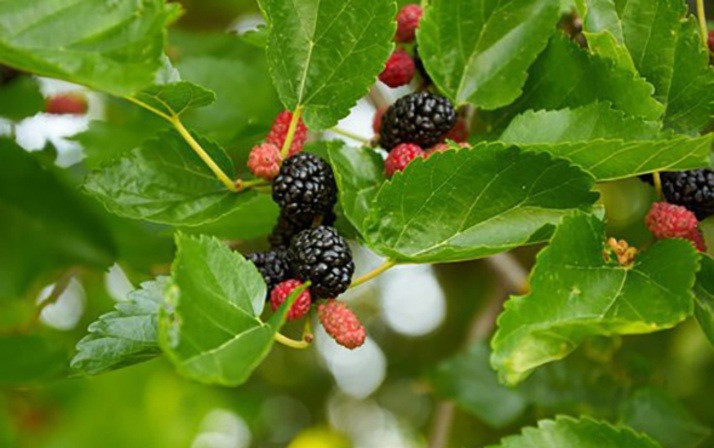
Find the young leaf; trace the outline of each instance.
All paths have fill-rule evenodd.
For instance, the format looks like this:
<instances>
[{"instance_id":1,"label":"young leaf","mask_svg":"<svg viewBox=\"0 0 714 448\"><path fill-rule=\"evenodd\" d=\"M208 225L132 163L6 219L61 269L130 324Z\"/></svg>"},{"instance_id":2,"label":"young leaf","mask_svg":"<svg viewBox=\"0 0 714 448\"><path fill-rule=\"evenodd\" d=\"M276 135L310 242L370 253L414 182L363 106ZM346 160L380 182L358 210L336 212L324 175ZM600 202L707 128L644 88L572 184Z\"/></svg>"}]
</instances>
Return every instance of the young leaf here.
<instances>
[{"instance_id":1,"label":"young leaf","mask_svg":"<svg viewBox=\"0 0 714 448\"><path fill-rule=\"evenodd\" d=\"M148 87L133 95L133 98L145 105L168 116L178 116L188 110L207 106L213 103L216 99L215 93L202 87L192 83L184 81L180 81L164 84L155 84Z\"/></svg>"},{"instance_id":2,"label":"young leaf","mask_svg":"<svg viewBox=\"0 0 714 448\"><path fill-rule=\"evenodd\" d=\"M697 275L697 279L694 290L695 294L695 315L699 324L712 345L714 345L714 260L710 255L702 254L701 259L701 268Z\"/></svg>"},{"instance_id":3,"label":"young leaf","mask_svg":"<svg viewBox=\"0 0 714 448\"><path fill-rule=\"evenodd\" d=\"M525 399L517 392L498 383L498 378L489 365L489 349L484 343L472 345L467 352L440 363L428 376L438 395L454 400L462 408L495 428L502 427L512 422L522 414L527 404Z\"/></svg>"},{"instance_id":4,"label":"young leaf","mask_svg":"<svg viewBox=\"0 0 714 448\"><path fill-rule=\"evenodd\" d=\"M118 302L115 306L116 310L102 315L88 327L89 334L77 343L77 353L70 363L71 367L91 375L120 368L151 359L161 354L158 342L158 313L160 305L163 301L163 294L169 282L168 277L159 277L154 281L142 283L141 288L129 293L127 300Z\"/></svg>"},{"instance_id":5,"label":"young leaf","mask_svg":"<svg viewBox=\"0 0 714 448\"><path fill-rule=\"evenodd\" d=\"M588 209L598 196L591 191L593 180L589 175L570 165L566 161L553 159L549 155L523 152L515 148L504 148L500 145L477 145L473 149L453 150L433 155L427 161L417 160L411 163L403 173L398 173L382 187L374 200L365 224L367 241L371 248L398 261L423 263L432 262L449 262L479 258L505 251L529 242L545 227L555 224L572 209Z\"/></svg>"},{"instance_id":6,"label":"young leaf","mask_svg":"<svg viewBox=\"0 0 714 448\"><path fill-rule=\"evenodd\" d=\"M287 312L298 294L293 294L266 324L258 318L265 303L266 286L260 274L253 264L218 240L206 237L191 237L179 233L176 239L178 250L172 269L172 285L169 290L165 304L160 313L160 345L182 375L205 383L235 386L243 383L271 349L275 334L285 320Z\"/></svg>"},{"instance_id":7,"label":"young leaf","mask_svg":"<svg viewBox=\"0 0 714 448\"><path fill-rule=\"evenodd\" d=\"M377 192L385 180L383 161L379 154L370 148L350 148L343 145L331 146L328 150L330 162L334 172L339 192L339 201L344 215L359 232L364 236L364 223Z\"/></svg>"},{"instance_id":8,"label":"young leaf","mask_svg":"<svg viewBox=\"0 0 714 448\"><path fill-rule=\"evenodd\" d=\"M532 151L545 151L556 157L565 158L589 172L599 181L619 179L661 170L681 170L707 167L713 138L711 134L700 137L672 136L666 133L659 134L659 124L633 117L628 117L618 111L612 110L607 103L595 103L580 108L551 111L525 112L514 119L501 136L501 141Z\"/></svg>"},{"instance_id":9,"label":"young leaf","mask_svg":"<svg viewBox=\"0 0 714 448\"><path fill-rule=\"evenodd\" d=\"M519 96L527 75L526 71L546 45L555 28L559 15L559 4L557 0L509 0L498 2L483 0L434 0L429 3L418 32L419 53L429 74L439 88L458 105L468 102L485 109L492 109L509 104Z\"/></svg>"},{"instance_id":10,"label":"young leaf","mask_svg":"<svg viewBox=\"0 0 714 448\"><path fill-rule=\"evenodd\" d=\"M364 95L382 69L385 62L393 47L392 40L395 30L394 17L396 13L394 2L390 0L302 0L298 2L279 0L259 0L268 28L268 41L266 49L270 71L281 100L288 109L293 110L301 106L304 110L304 120L309 128L324 129L334 125L348 114L349 109Z\"/></svg>"},{"instance_id":11,"label":"young leaf","mask_svg":"<svg viewBox=\"0 0 714 448\"><path fill-rule=\"evenodd\" d=\"M116 249L106 225L82 195L78 194L74 188L66 184L59 173L44 167L30 154L8 139L0 139L0 165L5 170L0 177L0 285L0 300L20 297L41 276L55 270L77 265L104 267L110 264L115 255Z\"/></svg>"},{"instance_id":12,"label":"young leaf","mask_svg":"<svg viewBox=\"0 0 714 448\"><path fill-rule=\"evenodd\" d=\"M147 141L127 155L90 174L85 181L84 188L105 205L108 210L121 216L167 224L192 226L214 221L250 200L255 194L251 192L234 193L228 190L215 177L210 170L179 135L172 131L165 131L154 139ZM198 136L198 141L228 176L234 176L234 165L219 145Z\"/></svg>"},{"instance_id":13,"label":"young leaf","mask_svg":"<svg viewBox=\"0 0 714 448\"><path fill-rule=\"evenodd\" d=\"M130 94L151 83L157 70L161 67L164 41L164 29L167 23L177 16L179 10L176 4L168 5L162 0L123 1L87 0L79 2L72 0L0 2L0 62L39 75L62 79L118 95Z\"/></svg>"},{"instance_id":14,"label":"young leaf","mask_svg":"<svg viewBox=\"0 0 714 448\"><path fill-rule=\"evenodd\" d=\"M588 417L577 419L565 416L558 416L553 420L542 420L538 422L537 428L529 427L523 429L520 435L510 436L502 439L500 444L487 447L490 448L641 448L662 448L660 445L645 435L636 432L627 426L621 425L615 426L603 421L597 421Z\"/></svg>"},{"instance_id":15,"label":"young leaf","mask_svg":"<svg viewBox=\"0 0 714 448\"><path fill-rule=\"evenodd\" d=\"M661 443L664 448L697 448L709 436L711 430L697 421L682 404L670 395L665 389L649 388L644 388L637 391L625 401L622 407L620 421L638 431L642 431Z\"/></svg>"},{"instance_id":16,"label":"young leaf","mask_svg":"<svg viewBox=\"0 0 714 448\"><path fill-rule=\"evenodd\" d=\"M531 291L527 296L511 297L498 320L498 329L492 340L492 363L504 383L513 384L520 382L539 366L565 357L579 346L587 336L649 333L673 327L692 313L693 303L691 291L699 257L689 241L675 239L659 241L645 251L638 253L632 266L626 267L606 262L603 256L604 240L604 224L595 217L577 213L564 219L553 236L550 245L539 254L536 265L531 274ZM665 260L678 260L674 265Z\"/></svg>"},{"instance_id":17,"label":"young leaf","mask_svg":"<svg viewBox=\"0 0 714 448\"><path fill-rule=\"evenodd\" d=\"M523 95L511 105L483 116L497 129L502 129L516 115L529 109L538 110L544 109L549 110L578 107L597 101L610 102L614 108L633 116L642 117L648 120L660 119L665 107L652 97L653 87L640 77L615 65L611 60L587 52L558 33L551 38L548 46L531 67L529 71L528 79L523 89Z\"/></svg>"},{"instance_id":18,"label":"young leaf","mask_svg":"<svg viewBox=\"0 0 714 448\"><path fill-rule=\"evenodd\" d=\"M714 111L714 71L708 65L708 53L704 47L694 18L685 19L687 12L686 3L680 0L667 0L659 1L637 0L625 2L599 1L588 0L579 8L585 11L584 29L590 42L592 35L609 34L617 48L610 51L600 51L603 47L595 45L594 50L607 57L622 58L621 53L627 52L638 72L654 86L656 99L667 106L663 120L666 127L685 133L696 133L708 124Z\"/></svg>"}]
</instances>

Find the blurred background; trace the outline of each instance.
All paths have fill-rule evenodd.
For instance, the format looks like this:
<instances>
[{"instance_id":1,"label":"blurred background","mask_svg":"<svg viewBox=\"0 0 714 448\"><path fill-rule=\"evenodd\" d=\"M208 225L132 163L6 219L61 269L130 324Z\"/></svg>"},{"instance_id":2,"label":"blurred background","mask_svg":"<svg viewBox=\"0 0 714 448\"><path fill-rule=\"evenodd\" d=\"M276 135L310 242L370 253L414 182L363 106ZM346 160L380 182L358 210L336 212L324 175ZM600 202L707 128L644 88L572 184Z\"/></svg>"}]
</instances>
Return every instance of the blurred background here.
<instances>
[{"instance_id":1,"label":"blurred background","mask_svg":"<svg viewBox=\"0 0 714 448\"><path fill-rule=\"evenodd\" d=\"M71 193L76 204L59 203L47 210L47 219L69 211L84 214L93 224L68 256L19 224L0 206L0 357L0 447L190 447L395 448L483 446L538 420L560 414L585 414L626 423L666 441L665 448L713 447L714 352L692 320L671 331L622 339L592 339L566 360L543 368L513 391L499 386L488 364L487 342L502 301L521 287L539 247L522 249L507 257L453 265L399 267L344 296L368 328L368 342L358 350L347 352L318 330L313 350L297 351L277 346L245 386L236 389L204 386L179 377L167 360L159 359L92 378L68 377L67 362L90 322L110 310L141 282L168 271L173 255L172 228L144 224L112 216L77 189L86 173L160 131L166 124L133 106L62 82L33 78L45 100L71 92L86 101L86 113L58 115L49 111L0 122L0 132L11 135ZM220 142L241 168L251 146L265 135L274 117L282 108L271 85L258 34L250 31L262 22L254 0L184 0L185 14L171 30L167 52L183 78L215 90L219 100L212 106L186 114L188 124ZM611 234L639 245L651 238L641 221L655 195L649 185L634 179L600 186ZM209 225L185 230L219 236L244 253L260 249L278 214L268 197L256 200L252 216L229 216ZM373 104L363 99L339 126L367 139L372 137ZM357 275L381 264L379 257L354 244ZM406 91L377 87L388 102ZM36 316L37 304L53 295L54 302ZM708 241L714 241L714 223L704 221ZM15 92L0 88L0 101L11 101ZM75 259L92 260L88 267L76 268ZM339 138L328 133L314 138Z\"/></svg>"}]
</instances>

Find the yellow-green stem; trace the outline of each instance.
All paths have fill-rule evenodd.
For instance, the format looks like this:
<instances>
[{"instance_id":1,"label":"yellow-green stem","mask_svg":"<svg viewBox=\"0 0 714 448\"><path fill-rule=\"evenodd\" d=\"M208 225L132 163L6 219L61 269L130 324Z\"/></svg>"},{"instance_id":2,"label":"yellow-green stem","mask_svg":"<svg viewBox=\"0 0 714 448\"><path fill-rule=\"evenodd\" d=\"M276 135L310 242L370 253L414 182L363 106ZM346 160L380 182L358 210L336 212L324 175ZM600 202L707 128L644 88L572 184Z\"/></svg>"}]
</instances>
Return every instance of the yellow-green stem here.
<instances>
[{"instance_id":1,"label":"yellow-green stem","mask_svg":"<svg viewBox=\"0 0 714 448\"><path fill-rule=\"evenodd\" d=\"M387 260L381 265L369 272L353 280L350 286L352 288L360 285L378 276L383 273L397 264L397 262L393 260Z\"/></svg>"},{"instance_id":2,"label":"yellow-green stem","mask_svg":"<svg viewBox=\"0 0 714 448\"><path fill-rule=\"evenodd\" d=\"M274 338L276 342L280 343L291 348L298 349L305 349L309 347L310 343L304 340L300 341L295 340L287 337L280 333L276 333Z\"/></svg>"},{"instance_id":3,"label":"yellow-green stem","mask_svg":"<svg viewBox=\"0 0 714 448\"><path fill-rule=\"evenodd\" d=\"M286 137L281 150L281 154L283 159L288 158L289 150L292 145L296 130L302 114L302 107L298 106L293 113Z\"/></svg>"},{"instance_id":4,"label":"yellow-green stem","mask_svg":"<svg viewBox=\"0 0 714 448\"><path fill-rule=\"evenodd\" d=\"M662 187L661 177L659 172L654 172L653 175L654 186L658 197L661 200L665 199L664 198Z\"/></svg>"},{"instance_id":5,"label":"yellow-green stem","mask_svg":"<svg viewBox=\"0 0 714 448\"><path fill-rule=\"evenodd\" d=\"M336 127L329 129L335 133L354 140L359 142L365 145L370 145L370 140L366 138L351 132Z\"/></svg>"},{"instance_id":6,"label":"yellow-green stem","mask_svg":"<svg viewBox=\"0 0 714 448\"><path fill-rule=\"evenodd\" d=\"M249 188L254 188L256 189L262 187L267 187L271 185L270 182L263 179L254 179L245 181L240 179L235 182L237 191L242 191Z\"/></svg>"},{"instance_id":7,"label":"yellow-green stem","mask_svg":"<svg viewBox=\"0 0 714 448\"><path fill-rule=\"evenodd\" d=\"M696 2L697 10L697 14L701 35L704 46L708 49L708 30L706 16L705 11L704 0L697 0Z\"/></svg>"},{"instance_id":8,"label":"yellow-green stem","mask_svg":"<svg viewBox=\"0 0 714 448\"><path fill-rule=\"evenodd\" d=\"M233 180L228 177L209 155L193 137L180 120L178 116L173 116L170 121L179 133L194 151L198 155L214 174L230 191L237 192L238 188Z\"/></svg>"}]
</instances>

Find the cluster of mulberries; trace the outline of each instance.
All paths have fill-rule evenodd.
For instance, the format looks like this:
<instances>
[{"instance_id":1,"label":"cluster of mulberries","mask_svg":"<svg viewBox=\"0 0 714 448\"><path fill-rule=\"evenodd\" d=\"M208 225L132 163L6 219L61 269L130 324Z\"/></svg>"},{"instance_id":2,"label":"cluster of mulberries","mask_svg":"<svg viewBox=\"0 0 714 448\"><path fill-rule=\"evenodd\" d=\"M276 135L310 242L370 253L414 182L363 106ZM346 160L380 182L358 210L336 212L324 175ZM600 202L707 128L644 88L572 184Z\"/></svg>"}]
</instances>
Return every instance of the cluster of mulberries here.
<instances>
[{"instance_id":1,"label":"cluster of mulberries","mask_svg":"<svg viewBox=\"0 0 714 448\"><path fill-rule=\"evenodd\" d=\"M416 71L421 73L423 82L420 91L403 96L388 108L381 109L376 112L373 123L373 130L378 137L379 145L389 152L385 165L385 174L390 178L395 172L404 170L409 163L418 158L425 158L435 152L450 148L443 143L448 139L463 144L468 138L468 131L465 120L457 115L457 111L449 99L428 91L431 82L425 70L414 42L416 33L423 11L419 5L411 4L402 8L397 15L397 28L395 39L399 46L389 59L379 78L383 83L391 87L399 87L410 83Z\"/></svg>"},{"instance_id":2,"label":"cluster of mulberries","mask_svg":"<svg viewBox=\"0 0 714 448\"><path fill-rule=\"evenodd\" d=\"M277 310L297 288L303 288L288 312L288 320L301 319L309 313L313 302L321 301L319 317L325 324L326 331L339 343L349 348L356 348L364 342L364 329L355 315L342 304L335 306L335 298L347 290L352 280L354 265L351 252L347 243L332 226L336 219L334 210L337 200L337 187L332 167L319 156L311 153L301 152L306 138L306 127L300 122L297 127L298 140L294 140L285 158L281 157L279 149L285 142L292 116L289 112L283 112L277 118L265 142L252 150L249 160L251 171L258 176L272 181L272 198L280 208L280 216L269 238L270 250L247 255L262 275L268 288L267 300L273 310ZM303 287L309 281L309 288Z\"/></svg>"}]
</instances>

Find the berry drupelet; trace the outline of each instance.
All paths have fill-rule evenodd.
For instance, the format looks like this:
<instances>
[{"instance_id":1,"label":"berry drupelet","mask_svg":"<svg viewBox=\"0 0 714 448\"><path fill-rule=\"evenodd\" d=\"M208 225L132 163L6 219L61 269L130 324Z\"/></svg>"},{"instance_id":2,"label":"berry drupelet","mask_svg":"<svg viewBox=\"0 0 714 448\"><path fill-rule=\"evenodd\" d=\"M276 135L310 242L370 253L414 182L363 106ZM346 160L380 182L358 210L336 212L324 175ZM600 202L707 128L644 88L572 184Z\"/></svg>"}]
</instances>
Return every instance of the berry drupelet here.
<instances>
[{"instance_id":1,"label":"berry drupelet","mask_svg":"<svg viewBox=\"0 0 714 448\"><path fill-rule=\"evenodd\" d=\"M710 169L695 169L695 170L676 172L667 172L661 173L662 190L668 202L675 204L684 206L695 214L700 221L714 213L714 171Z\"/></svg>"},{"instance_id":2,"label":"berry drupelet","mask_svg":"<svg viewBox=\"0 0 714 448\"><path fill-rule=\"evenodd\" d=\"M419 145L423 148L432 146L439 142L454 126L457 120L457 115L453 105L448 99L428 92L417 92L405 96L396 101L387 111L382 118L380 133L380 145L386 149L390 150L401 143L411 143Z\"/></svg>"},{"instance_id":3,"label":"berry drupelet","mask_svg":"<svg viewBox=\"0 0 714 448\"><path fill-rule=\"evenodd\" d=\"M322 225L316 228L304 230L294 237L288 251L288 263L295 276L302 281L311 281L311 292L315 298L333 298L346 291L350 284L354 269L351 251L345 240L331 227Z\"/></svg>"},{"instance_id":4,"label":"berry drupelet","mask_svg":"<svg viewBox=\"0 0 714 448\"><path fill-rule=\"evenodd\" d=\"M331 212L337 200L337 187L332 169L328 163L321 158L311 153L300 153L285 160L282 165L278 176L273 180L272 198L281 208L284 215L291 220L299 216L303 219L308 219L324 215Z\"/></svg>"},{"instance_id":5,"label":"berry drupelet","mask_svg":"<svg viewBox=\"0 0 714 448\"><path fill-rule=\"evenodd\" d=\"M246 258L254 264L262 276L267 286L268 293L276 286L280 283L292 277L291 276L286 256L286 252L282 250L276 250L278 251L258 252L247 255Z\"/></svg>"}]
</instances>

